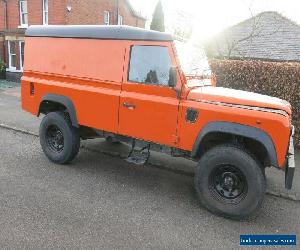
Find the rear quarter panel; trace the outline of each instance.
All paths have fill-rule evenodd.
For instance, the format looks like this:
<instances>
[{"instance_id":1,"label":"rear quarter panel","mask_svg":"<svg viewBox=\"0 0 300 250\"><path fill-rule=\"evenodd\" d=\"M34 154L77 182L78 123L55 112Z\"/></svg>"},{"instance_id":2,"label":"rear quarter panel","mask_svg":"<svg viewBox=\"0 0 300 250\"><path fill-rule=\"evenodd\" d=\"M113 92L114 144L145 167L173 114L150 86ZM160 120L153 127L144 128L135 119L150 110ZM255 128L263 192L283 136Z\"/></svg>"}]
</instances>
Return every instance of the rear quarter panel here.
<instances>
[{"instance_id":1,"label":"rear quarter panel","mask_svg":"<svg viewBox=\"0 0 300 250\"><path fill-rule=\"evenodd\" d=\"M117 132L119 99L121 88L125 49L125 44L121 41L82 39L58 38L46 38L26 37L24 73L22 79L22 108L37 116L42 97L48 94L57 94L65 96L71 99L75 107L79 124L105 130L112 132ZM30 95L30 84L34 84L34 95Z\"/></svg>"}]
</instances>

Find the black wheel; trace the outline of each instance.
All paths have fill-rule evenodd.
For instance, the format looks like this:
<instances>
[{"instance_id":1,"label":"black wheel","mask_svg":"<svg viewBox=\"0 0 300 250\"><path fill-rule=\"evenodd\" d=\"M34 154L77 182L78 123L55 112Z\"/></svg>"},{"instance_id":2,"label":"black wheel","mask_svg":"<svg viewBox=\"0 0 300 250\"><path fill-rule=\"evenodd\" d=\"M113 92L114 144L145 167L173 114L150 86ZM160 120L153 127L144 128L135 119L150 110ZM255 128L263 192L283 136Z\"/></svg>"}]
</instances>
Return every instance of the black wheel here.
<instances>
[{"instance_id":1,"label":"black wheel","mask_svg":"<svg viewBox=\"0 0 300 250\"><path fill-rule=\"evenodd\" d=\"M80 143L80 139L78 129L72 126L67 114L62 112L51 112L46 115L43 119L40 125L39 136L40 134L40 143L44 152L48 159L55 163L60 164L65 164L70 162L75 158L79 151Z\"/></svg>"},{"instance_id":2,"label":"black wheel","mask_svg":"<svg viewBox=\"0 0 300 250\"><path fill-rule=\"evenodd\" d=\"M198 164L195 176L195 186L199 197L202 204L210 211L228 218L237 219L243 219L255 213L261 206L264 198L266 187L266 181L261 167L257 161L252 156L242 149L234 145L222 145L212 148L203 155Z\"/></svg>"}]
</instances>

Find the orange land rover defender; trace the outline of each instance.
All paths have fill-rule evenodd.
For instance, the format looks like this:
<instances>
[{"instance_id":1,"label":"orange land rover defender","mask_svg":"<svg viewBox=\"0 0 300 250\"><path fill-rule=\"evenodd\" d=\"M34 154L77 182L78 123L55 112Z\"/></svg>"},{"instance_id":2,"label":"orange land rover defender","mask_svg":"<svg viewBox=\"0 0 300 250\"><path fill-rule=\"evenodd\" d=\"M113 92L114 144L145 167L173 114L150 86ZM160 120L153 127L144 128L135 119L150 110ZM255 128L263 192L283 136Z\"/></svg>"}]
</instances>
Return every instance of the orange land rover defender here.
<instances>
[{"instance_id":1,"label":"orange land rover defender","mask_svg":"<svg viewBox=\"0 0 300 250\"><path fill-rule=\"evenodd\" d=\"M132 149L126 161L144 165L152 149L170 153L170 155L191 158L199 163L195 173L195 187L203 205L212 212L234 219L244 218L256 211L261 206L266 188L265 168L271 166L285 171L285 187L291 189L294 171L293 128L291 124L291 106L286 101L271 97L243 91L209 86L203 80L186 77L180 66L172 36L163 33L125 26L30 26L26 32L25 59L24 72L22 79L22 108L37 116L45 114L40 126L40 143L45 154L52 162L60 164L70 163L78 153L81 139L101 137L132 143Z\"/></svg>"}]
</instances>

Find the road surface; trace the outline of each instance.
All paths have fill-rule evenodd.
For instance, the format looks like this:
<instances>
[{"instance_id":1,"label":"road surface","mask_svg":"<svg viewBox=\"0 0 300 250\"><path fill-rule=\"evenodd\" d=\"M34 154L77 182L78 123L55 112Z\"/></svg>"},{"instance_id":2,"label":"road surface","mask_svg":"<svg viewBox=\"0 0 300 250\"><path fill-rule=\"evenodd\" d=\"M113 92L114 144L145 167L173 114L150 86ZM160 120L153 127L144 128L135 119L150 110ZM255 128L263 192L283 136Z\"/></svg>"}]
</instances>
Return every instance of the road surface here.
<instances>
[{"instance_id":1,"label":"road surface","mask_svg":"<svg viewBox=\"0 0 300 250\"><path fill-rule=\"evenodd\" d=\"M0 249L104 249L239 249L239 234L295 234L300 235L300 201L294 201L268 195L258 217L242 222L228 220L211 214L200 205L194 191L192 177L179 174L166 170L149 167L139 167L131 165L121 159L94 152L87 149L82 149L79 155L72 164L65 166L54 165L47 160L41 150L38 137L0 128Z\"/></svg>"}]
</instances>

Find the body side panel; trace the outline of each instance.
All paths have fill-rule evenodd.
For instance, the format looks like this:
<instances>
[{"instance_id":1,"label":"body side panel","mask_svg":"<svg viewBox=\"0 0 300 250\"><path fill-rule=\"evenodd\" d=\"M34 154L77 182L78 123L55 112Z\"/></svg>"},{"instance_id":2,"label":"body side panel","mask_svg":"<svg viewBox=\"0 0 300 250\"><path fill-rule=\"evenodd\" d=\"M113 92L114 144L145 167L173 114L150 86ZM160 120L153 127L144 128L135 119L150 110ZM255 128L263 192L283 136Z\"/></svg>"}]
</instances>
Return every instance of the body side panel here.
<instances>
[{"instance_id":1,"label":"body side panel","mask_svg":"<svg viewBox=\"0 0 300 250\"><path fill-rule=\"evenodd\" d=\"M71 77L95 79L97 80L121 83L122 79L122 74L124 61L125 45L124 41L110 40L78 39L68 38L29 37L26 37L24 71L38 72Z\"/></svg>"},{"instance_id":2,"label":"body side panel","mask_svg":"<svg viewBox=\"0 0 300 250\"><path fill-rule=\"evenodd\" d=\"M39 106L43 97L49 94L53 94L65 96L71 100L75 108L79 125L82 125L112 132L117 132L118 126L118 112L124 61L125 46L123 41L115 41L83 39L45 38L30 37L26 39L25 51L26 55L25 59L24 72L22 79L22 108L36 115L38 114ZM31 86L34 86L34 94L31 93Z\"/></svg>"},{"instance_id":3,"label":"body side panel","mask_svg":"<svg viewBox=\"0 0 300 250\"><path fill-rule=\"evenodd\" d=\"M45 96L52 94L64 96L71 100L75 108L78 122L81 125L109 131L112 132L117 132L118 118L119 98L121 86L117 86L114 84L105 83L105 87L91 86L92 81L84 81L80 83L80 81L71 82L66 79L63 82L55 77L55 80L45 79L34 77L31 72L30 77L25 74L22 79L22 107L33 114L38 115L39 108L40 104ZM30 83L34 83L35 93L33 96L30 95Z\"/></svg>"}]
</instances>

